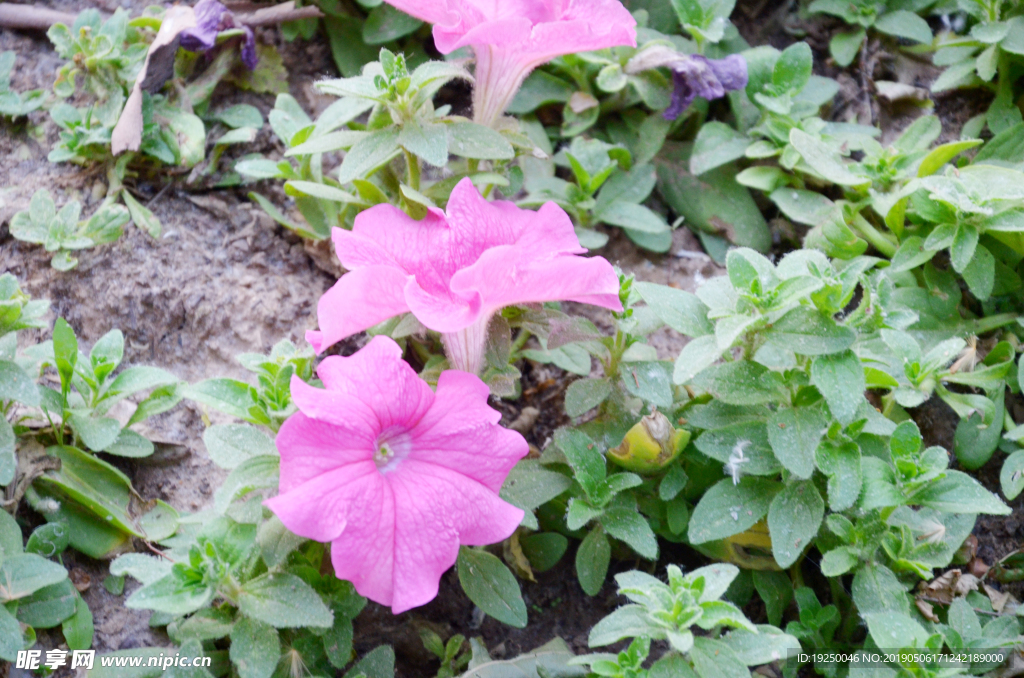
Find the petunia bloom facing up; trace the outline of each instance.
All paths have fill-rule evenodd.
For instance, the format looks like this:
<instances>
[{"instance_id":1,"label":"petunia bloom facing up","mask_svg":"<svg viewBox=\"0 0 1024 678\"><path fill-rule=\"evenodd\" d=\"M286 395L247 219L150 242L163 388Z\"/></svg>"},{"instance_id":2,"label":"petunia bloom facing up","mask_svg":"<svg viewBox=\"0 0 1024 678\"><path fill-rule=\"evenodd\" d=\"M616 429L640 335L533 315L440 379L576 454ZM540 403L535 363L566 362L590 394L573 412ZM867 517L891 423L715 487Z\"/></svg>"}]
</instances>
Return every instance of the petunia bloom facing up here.
<instances>
[{"instance_id":1,"label":"petunia bloom facing up","mask_svg":"<svg viewBox=\"0 0 1024 678\"><path fill-rule=\"evenodd\" d=\"M216 44L216 39L219 32L237 27L232 14L226 7L216 0L200 0L194 7L196 26L181 33L181 47L191 52L205 52L213 49ZM257 63L257 57L254 33L250 27L242 26L245 36L241 51L242 60L250 70L255 70Z\"/></svg>"},{"instance_id":2,"label":"petunia bloom facing up","mask_svg":"<svg viewBox=\"0 0 1024 678\"><path fill-rule=\"evenodd\" d=\"M585 258L568 214L552 202L535 211L521 209L507 201L487 202L467 177L452 192L445 212L432 207L422 221L416 221L392 205L377 205L357 215L352 232L335 228L332 236L341 263L348 271L318 302L319 332L307 332L307 339L318 353L336 342L409 310L425 327L441 333L451 366L477 375L483 366L488 325L492 316L505 306L560 300L578 301L621 311L618 276L603 257Z\"/></svg>"},{"instance_id":3,"label":"petunia bloom facing up","mask_svg":"<svg viewBox=\"0 0 1024 678\"><path fill-rule=\"evenodd\" d=\"M424 604L436 597L440 576L455 563L460 545L487 545L511 536L523 517L523 511L499 499L498 493L510 469L529 451L523 436L499 426L500 414L487 405L488 387L476 376L455 370L441 373L435 394L401 358L402 351L394 341L380 335L351 357L330 356L316 370L326 389L313 388L294 376L290 391L299 411L284 423L275 441L281 454L279 495L265 502L290 531L304 537L332 544L331 557L336 576L352 582L359 593L399 613Z\"/></svg>"},{"instance_id":4,"label":"petunia bloom facing up","mask_svg":"<svg viewBox=\"0 0 1024 678\"><path fill-rule=\"evenodd\" d=\"M387 0L392 6L434 25L433 34L436 48L445 55L465 46L471 46L475 55L474 121L490 126L500 117L529 73L536 67L560 55L625 45L636 46L635 20L618 0Z\"/></svg>"}]
</instances>

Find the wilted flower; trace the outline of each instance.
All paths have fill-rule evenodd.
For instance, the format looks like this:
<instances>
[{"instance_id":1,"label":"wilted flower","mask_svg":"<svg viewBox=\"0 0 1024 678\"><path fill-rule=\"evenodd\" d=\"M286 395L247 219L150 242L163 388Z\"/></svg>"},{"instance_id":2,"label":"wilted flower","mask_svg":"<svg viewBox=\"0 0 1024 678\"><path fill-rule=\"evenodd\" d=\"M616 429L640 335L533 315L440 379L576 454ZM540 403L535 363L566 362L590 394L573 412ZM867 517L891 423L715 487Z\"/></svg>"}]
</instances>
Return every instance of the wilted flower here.
<instances>
[{"instance_id":1,"label":"wilted flower","mask_svg":"<svg viewBox=\"0 0 1024 678\"><path fill-rule=\"evenodd\" d=\"M499 426L500 413L487 406L488 389L478 377L458 371L442 372L435 393L401 358L402 351L394 341L380 335L351 357L328 356L316 370L326 389L313 388L294 376L291 385L292 398L300 410L281 427L275 442L281 454L280 494L265 503L294 534L332 544L331 555L336 576L352 582L360 594L399 612L427 603L436 596L441 575L455 563L460 545L486 545L506 539L520 523L524 512L500 499L498 493L510 469L529 451L523 436Z\"/></svg>"},{"instance_id":2,"label":"wilted flower","mask_svg":"<svg viewBox=\"0 0 1024 678\"><path fill-rule=\"evenodd\" d=\"M659 67L667 67L672 70L674 87L671 103L663 114L666 119L674 120L699 96L709 100L721 98L728 92L744 88L749 80L746 61L742 56L733 54L717 61L698 54L684 54L662 45L655 45L639 52L627 65L626 72L631 74Z\"/></svg>"},{"instance_id":3,"label":"wilted flower","mask_svg":"<svg viewBox=\"0 0 1024 678\"><path fill-rule=\"evenodd\" d=\"M458 0L387 0L392 6L434 25L433 34L436 48L445 55L465 46L472 46L476 59L474 100L474 119L481 124L491 125L500 117L526 77L533 68L561 55L623 45L636 46L635 19L617 0Z\"/></svg>"},{"instance_id":4,"label":"wilted flower","mask_svg":"<svg viewBox=\"0 0 1024 678\"><path fill-rule=\"evenodd\" d=\"M621 311L618 277L610 264L601 257L585 258L569 216L554 203L547 203L536 212L522 209L507 201L486 202L467 177L454 188L445 212L432 207L425 218L418 222L394 206L381 204L357 215L352 231L334 228L333 238L341 264L349 271L318 301L320 332L307 332L307 339L318 353L338 341L409 310L427 328L441 332L452 367L476 374L482 369L489 319L504 306L567 299Z\"/></svg>"},{"instance_id":5,"label":"wilted flower","mask_svg":"<svg viewBox=\"0 0 1024 678\"><path fill-rule=\"evenodd\" d=\"M196 20L196 26L181 32L181 47L191 52L205 52L211 50L216 44L216 39L219 32L237 27L232 14L226 7L216 0L200 0L193 8ZM246 35L241 50L242 60L250 70L255 70L257 63L255 37L252 29L247 26L240 26Z\"/></svg>"}]
</instances>

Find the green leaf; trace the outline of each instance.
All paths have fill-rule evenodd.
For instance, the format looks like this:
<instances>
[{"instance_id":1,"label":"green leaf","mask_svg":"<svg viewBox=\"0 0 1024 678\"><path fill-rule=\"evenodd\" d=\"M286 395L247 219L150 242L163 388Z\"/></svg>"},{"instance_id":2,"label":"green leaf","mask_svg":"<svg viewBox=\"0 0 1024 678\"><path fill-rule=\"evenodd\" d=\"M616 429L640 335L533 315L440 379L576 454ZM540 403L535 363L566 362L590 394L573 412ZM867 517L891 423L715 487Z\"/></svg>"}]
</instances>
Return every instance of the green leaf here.
<instances>
[{"instance_id":1,"label":"green leaf","mask_svg":"<svg viewBox=\"0 0 1024 678\"><path fill-rule=\"evenodd\" d=\"M753 583L766 608L766 612L769 623L775 626L780 626L784 611L793 597L793 585L786 573L780 572L754 570L752 574Z\"/></svg>"},{"instance_id":2,"label":"green leaf","mask_svg":"<svg viewBox=\"0 0 1024 678\"><path fill-rule=\"evenodd\" d=\"M406 150L436 167L444 167L448 160L448 131L446 125L439 123L421 125L413 119L404 124L396 142Z\"/></svg>"},{"instance_id":3,"label":"green leaf","mask_svg":"<svg viewBox=\"0 0 1024 678\"><path fill-rule=\"evenodd\" d=\"M985 489L979 482L970 476L959 471L947 470L945 477L932 481L911 497L910 502L916 505L925 506L949 513L981 513L993 515L1008 515L1012 510L994 494Z\"/></svg>"},{"instance_id":4,"label":"green leaf","mask_svg":"<svg viewBox=\"0 0 1024 678\"><path fill-rule=\"evenodd\" d=\"M866 35L866 31L862 28L849 32L836 32L829 43L830 52L839 67L847 67L856 59Z\"/></svg>"},{"instance_id":5,"label":"green leaf","mask_svg":"<svg viewBox=\"0 0 1024 678\"><path fill-rule=\"evenodd\" d=\"M45 558L54 558L63 552L69 544L69 527L61 522L46 523L38 527L31 534L25 548L26 552L40 555Z\"/></svg>"},{"instance_id":6,"label":"green leaf","mask_svg":"<svg viewBox=\"0 0 1024 678\"><path fill-rule=\"evenodd\" d=\"M246 616L278 628L289 628L308 627L327 628L333 625L334 618L332 612L325 606L320 596L300 578L292 574L281 572L269 572L243 584L238 599L239 610Z\"/></svg>"},{"instance_id":7,"label":"green leaf","mask_svg":"<svg viewBox=\"0 0 1024 678\"><path fill-rule=\"evenodd\" d=\"M617 201L607 205L593 216L602 222L624 228L637 233L656 234L668 232L670 228L666 221L662 217L645 206L622 201Z\"/></svg>"},{"instance_id":8,"label":"green leaf","mask_svg":"<svg viewBox=\"0 0 1024 678\"><path fill-rule=\"evenodd\" d=\"M207 428L202 435L210 459L223 469L234 469L243 462L253 457L268 455L277 456L278 454L274 440L261 430L253 426L245 424L216 424Z\"/></svg>"},{"instance_id":9,"label":"green leaf","mask_svg":"<svg viewBox=\"0 0 1024 678\"><path fill-rule=\"evenodd\" d=\"M562 474L546 469L540 465L539 460L521 460L508 474L500 492L502 499L526 511L531 511L568 490L571 485L571 479Z\"/></svg>"},{"instance_id":10,"label":"green leaf","mask_svg":"<svg viewBox=\"0 0 1024 678\"><path fill-rule=\"evenodd\" d=\"M32 378L14 362L4 360L0 360L0 401L11 400L33 407L39 406L40 402L39 392Z\"/></svg>"},{"instance_id":11,"label":"green leaf","mask_svg":"<svg viewBox=\"0 0 1024 678\"><path fill-rule=\"evenodd\" d=\"M888 568L880 564L868 564L858 569L852 582L851 591L854 602L861 614L890 612L906 614L910 612L910 604L904 587L894 573Z\"/></svg>"},{"instance_id":12,"label":"green leaf","mask_svg":"<svg viewBox=\"0 0 1024 678\"><path fill-rule=\"evenodd\" d=\"M990 297L995 283L995 259L989 250L984 246L979 245L975 248L974 256L960 272L972 293L981 300L985 300Z\"/></svg>"},{"instance_id":13,"label":"green leaf","mask_svg":"<svg viewBox=\"0 0 1024 678\"><path fill-rule=\"evenodd\" d=\"M884 33L926 44L931 43L933 38L931 30L928 24L923 18L912 12L905 10L896 10L882 15L875 21L874 28Z\"/></svg>"},{"instance_id":14,"label":"green leaf","mask_svg":"<svg viewBox=\"0 0 1024 678\"><path fill-rule=\"evenodd\" d=\"M1003 463L1000 474L1000 481L1003 494L1007 500L1012 500L1019 496L1024 489L1024 450L1019 449L1008 456Z\"/></svg>"},{"instance_id":15,"label":"green leaf","mask_svg":"<svg viewBox=\"0 0 1024 678\"><path fill-rule=\"evenodd\" d=\"M279 482L279 470L280 460L277 455L261 455L252 457L240 463L228 476L221 487L215 491L214 500L214 508L219 513L225 512L235 498L243 496L256 489L277 487Z\"/></svg>"},{"instance_id":16,"label":"green leaf","mask_svg":"<svg viewBox=\"0 0 1024 678\"><path fill-rule=\"evenodd\" d=\"M811 367L811 380L825 398L833 415L842 423L851 423L861 403L865 399L866 381L863 368L857 355L850 349L838 354L820 355L814 358Z\"/></svg>"},{"instance_id":17,"label":"green leaf","mask_svg":"<svg viewBox=\"0 0 1024 678\"><path fill-rule=\"evenodd\" d=\"M520 537L520 541L523 552L529 560L532 568L535 572L544 572L555 566L562 558L568 547L568 538L556 532L541 532Z\"/></svg>"},{"instance_id":18,"label":"green leaf","mask_svg":"<svg viewBox=\"0 0 1024 678\"><path fill-rule=\"evenodd\" d=\"M211 379L196 383L184 389L184 396L201 404L209 406L217 410L241 419L250 420L249 410L257 404L251 387L243 382L235 380L223 379Z\"/></svg>"},{"instance_id":19,"label":"green leaf","mask_svg":"<svg viewBox=\"0 0 1024 678\"><path fill-rule=\"evenodd\" d=\"M882 646L901 649L908 648L925 648L930 634L920 624L907 615L891 612L877 612L873 613L863 613L862 616L867 624L870 636L877 646Z\"/></svg>"},{"instance_id":20,"label":"green leaf","mask_svg":"<svg viewBox=\"0 0 1024 678\"><path fill-rule=\"evenodd\" d=\"M697 673L702 678L748 678L750 674L749 670L732 649L722 641L704 637L695 637L693 647L689 653Z\"/></svg>"},{"instance_id":21,"label":"green leaf","mask_svg":"<svg viewBox=\"0 0 1024 678\"><path fill-rule=\"evenodd\" d=\"M572 84L555 76L543 70L537 69L532 72L523 83L506 110L508 114L519 115L532 112L541 106L554 103L566 103L577 90Z\"/></svg>"},{"instance_id":22,"label":"green leaf","mask_svg":"<svg viewBox=\"0 0 1024 678\"><path fill-rule=\"evenodd\" d=\"M112 575L117 576L129 575L145 585L153 583L170 574L172 565L170 561L145 554L137 553L127 553L119 556L110 563L110 571Z\"/></svg>"},{"instance_id":23,"label":"green leaf","mask_svg":"<svg viewBox=\"0 0 1024 678\"><path fill-rule=\"evenodd\" d=\"M271 678L281 656L281 646L277 630L269 625L243 616L231 629L229 655L238 672L239 678Z\"/></svg>"},{"instance_id":24,"label":"green leaf","mask_svg":"<svg viewBox=\"0 0 1024 678\"><path fill-rule=\"evenodd\" d=\"M341 166L338 171L338 183L345 184L357 178L363 178L369 175L372 171L388 162L400 152L398 145L399 130L395 128L389 128L372 132L354 145L346 154Z\"/></svg>"},{"instance_id":25,"label":"green leaf","mask_svg":"<svg viewBox=\"0 0 1024 678\"><path fill-rule=\"evenodd\" d=\"M770 248L771 238L765 219L747 189L734 180L738 170L732 165L719 167L696 177L689 170L690 145L668 141L655 161L657 172L659 193L676 214L684 217L688 226L701 233L720 235L736 245L745 246L764 252Z\"/></svg>"},{"instance_id":26,"label":"green leaf","mask_svg":"<svg viewBox=\"0 0 1024 678\"><path fill-rule=\"evenodd\" d=\"M147 457L153 454L155 450L154 444L141 435L129 429L125 428L120 430L114 442L102 449L102 451L118 456L130 458L142 458Z\"/></svg>"},{"instance_id":27,"label":"green leaf","mask_svg":"<svg viewBox=\"0 0 1024 678\"><path fill-rule=\"evenodd\" d=\"M806 42L797 42L786 48L780 55L773 68L772 75L772 84L778 92L789 92L794 94L804 89L810 79L812 72L813 59L810 47Z\"/></svg>"},{"instance_id":28,"label":"green leaf","mask_svg":"<svg viewBox=\"0 0 1024 678\"><path fill-rule=\"evenodd\" d=\"M116 441L121 430L120 422L112 418L98 418L76 413L69 415L68 421L75 433L90 449L98 451L109 447Z\"/></svg>"},{"instance_id":29,"label":"green leaf","mask_svg":"<svg viewBox=\"0 0 1024 678\"><path fill-rule=\"evenodd\" d=\"M768 524L771 537L773 554L780 567L787 568L796 561L816 536L824 515L825 504L813 482L805 480L790 483L773 499L768 512Z\"/></svg>"},{"instance_id":30,"label":"green leaf","mask_svg":"<svg viewBox=\"0 0 1024 678\"><path fill-rule=\"evenodd\" d=\"M376 648L367 654L361 659L345 674L344 678L357 678L361 676L368 678L395 678L395 653L391 646L383 645Z\"/></svg>"},{"instance_id":31,"label":"green leaf","mask_svg":"<svg viewBox=\"0 0 1024 678\"><path fill-rule=\"evenodd\" d=\"M812 169L828 181L841 186L860 186L870 183L870 178L853 174L842 161L838 153L834 151L822 141L797 128L793 128L789 134L789 141Z\"/></svg>"},{"instance_id":32,"label":"green leaf","mask_svg":"<svg viewBox=\"0 0 1024 678\"><path fill-rule=\"evenodd\" d=\"M54 324L53 337L54 355L57 369L60 375L63 390L69 388L78 354L78 342L73 330L63 318L57 318Z\"/></svg>"},{"instance_id":33,"label":"green leaf","mask_svg":"<svg viewBox=\"0 0 1024 678\"><path fill-rule=\"evenodd\" d=\"M701 127L694 142L693 150L689 162L690 172L695 175L700 175L706 172L744 157L747 147L751 144L751 139L745 135L735 130L727 124L715 121L708 121Z\"/></svg>"},{"instance_id":34,"label":"green leaf","mask_svg":"<svg viewBox=\"0 0 1024 678\"><path fill-rule=\"evenodd\" d=\"M962 419L958 422L954 438L954 451L960 464L968 470L976 470L983 466L991 458L999 443L1002 433L1002 423L1004 419L1004 406L1005 388L999 387L997 391L993 417L983 416L975 411L968 418Z\"/></svg>"},{"instance_id":35,"label":"green leaf","mask_svg":"<svg viewBox=\"0 0 1024 678\"><path fill-rule=\"evenodd\" d=\"M690 381L694 386L708 392L726 404L739 405L753 405L770 402L779 397L781 383L777 376L763 365L747 360L737 360L732 362L712 366L704 370Z\"/></svg>"},{"instance_id":36,"label":"green leaf","mask_svg":"<svg viewBox=\"0 0 1024 678\"><path fill-rule=\"evenodd\" d=\"M652 626L648 621L644 608L640 605L634 604L628 604L621 607L602 619L591 629L588 640L589 647L600 647L614 643L626 638L648 636L652 635Z\"/></svg>"},{"instance_id":37,"label":"green leaf","mask_svg":"<svg viewBox=\"0 0 1024 678\"><path fill-rule=\"evenodd\" d=\"M53 628L75 614L79 595L69 579L67 579L65 571L65 577L62 581L37 590L31 595L19 601L16 616L20 622L36 628ZM0 569L0 577L4 573Z\"/></svg>"},{"instance_id":38,"label":"green leaf","mask_svg":"<svg viewBox=\"0 0 1024 678\"><path fill-rule=\"evenodd\" d=\"M690 520L688 533L691 544L699 544L725 538L749 529L768 513L770 503L782 487L779 483L761 478L745 477L737 485L729 478L721 480L710 488L701 498L694 510Z\"/></svg>"},{"instance_id":39,"label":"green leaf","mask_svg":"<svg viewBox=\"0 0 1024 678\"><path fill-rule=\"evenodd\" d=\"M566 413L571 417L577 417L598 406L612 393L612 385L607 379L599 378L587 378L573 381L566 390L565 397L565 405Z\"/></svg>"},{"instance_id":40,"label":"green leaf","mask_svg":"<svg viewBox=\"0 0 1024 678\"><path fill-rule=\"evenodd\" d=\"M105 400L115 396L126 396L131 394L177 383L179 379L167 371L159 368L147 366L136 366L123 370L106 388L103 396Z\"/></svg>"},{"instance_id":41,"label":"green leaf","mask_svg":"<svg viewBox=\"0 0 1024 678\"><path fill-rule=\"evenodd\" d=\"M773 324L765 335L768 341L781 348L791 350L799 355L814 355L835 354L843 352L853 344L857 337L853 330L839 324L830 317L808 306L801 305L791 310Z\"/></svg>"},{"instance_id":42,"label":"green leaf","mask_svg":"<svg viewBox=\"0 0 1024 678\"><path fill-rule=\"evenodd\" d=\"M25 649L25 643L21 627L16 618L10 614L5 607L0 606L0 658L12 663L16 660L18 651Z\"/></svg>"},{"instance_id":43,"label":"green leaf","mask_svg":"<svg viewBox=\"0 0 1024 678\"><path fill-rule=\"evenodd\" d=\"M587 535L580 544L576 556L575 563L577 576L582 589L589 596L596 596L600 591L606 578L611 556L611 545L601 526L596 526Z\"/></svg>"},{"instance_id":44,"label":"green leaf","mask_svg":"<svg viewBox=\"0 0 1024 678\"><path fill-rule=\"evenodd\" d=\"M815 452L828 424L828 419L819 407L801 407L799 408L780 408L769 417L767 424L768 438L775 455L785 468L799 478L809 479L815 470L814 459Z\"/></svg>"},{"instance_id":45,"label":"green leaf","mask_svg":"<svg viewBox=\"0 0 1024 678\"><path fill-rule=\"evenodd\" d=\"M76 595L75 613L63 621L62 630L65 640L70 650L86 650L92 647L94 632L93 615L85 602L80 595Z\"/></svg>"},{"instance_id":46,"label":"green leaf","mask_svg":"<svg viewBox=\"0 0 1024 678\"><path fill-rule=\"evenodd\" d=\"M199 585L186 587L173 574L169 574L134 591L125 601L124 606L130 609L147 609L175 616L191 613L207 605L213 598L215 591L213 587Z\"/></svg>"},{"instance_id":47,"label":"green leaf","mask_svg":"<svg viewBox=\"0 0 1024 678\"><path fill-rule=\"evenodd\" d=\"M632 287L669 327L687 336L697 337L713 333L713 326L707 318L708 308L692 293L663 285L646 282L636 281Z\"/></svg>"},{"instance_id":48,"label":"green leaf","mask_svg":"<svg viewBox=\"0 0 1024 678\"><path fill-rule=\"evenodd\" d=\"M606 510L600 519L601 524L609 535L626 543L641 556L649 560L657 560L658 554L658 544L656 536L645 518L635 510L628 508L612 508Z\"/></svg>"},{"instance_id":49,"label":"green leaf","mask_svg":"<svg viewBox=\"0 0 1024 678\"><path fill-rule=\"evenodd\" d=\"M487 614L502 622L517 628L524 628L527 623L527 610L515 577L499 559L485 551L461 546L457 563L459 580L466 595Z\"/></svg>"},{"instance_id":50,"label":"green leaf","mask_svg":"<svg viewBox=\"0 0 1024 678\"><path fill-rule=\"evenodd\" d=\"M4 511L0 513L0 562L9 557L23 553L22 539L23 539L21 530L14 518Z\"/></svg>"},{"instance_id":51,"label":"green leaf","mask_svg":"<svg viewBox=\"0 0 1024 678\"><path fill-rule=\"evenodd\" d=\"M557 637L544 645L529 652L508 660L491 660L488 656L478 665L475 661L476 655L474 651L474 661L470 662L469 670L460 678L501 678L506 676L510 678L585 678L587 672L583 667L566 665L575 656L564 641ZM393 678L390 674L386 678Z\"/></svg>"},{"instance_id":52,"label":"green leaf","mask_svg":"<svg viewBox=\"0 0 1024 678\"><path fill-rule=\"evenodd\" d=\"M835 204L821 193L802 189L783 187L773 191L769 197L787 217L796 222L811 226L816 226L824 222L835 208Z\"/></svg>"},{"instance_id":53,"label":"green leaf","mask_svg":"<svg viewBox=\"0 0 1024 678\"><path fill-rule=\"evenodd\" d=\"M476 159L503 160L513 159L515 152L511 144L499 133L486 126L471 122L455 122L447 125L448 148L452 154L462 157Z\"/></svg>"},{"instance_id":54,"label":"green leaf","mask_svg":"<svg viewBox=\"0 0 1024 678\"><path fill-rule=\"evenodd\" d=\"M362 41L369 45L382 45L405 36L416 31L423 24L420 20L409 15L388 4L381 4L370 11L362 28Z\"/></svg>"},{"instance_id":55,"label":"green leaf","mask_svg":"<svg viewBox=\"0 0 1024 678\"><path fill-rule=\"evenodd\" d=\"M25 598L45 587L57 584L67 578L67 571L60 565L35 554L27 553L7 555L0 565L0 604Z\"/></svg>"},{"instance_id":56,"label":"green leaf","mask_svg":"<svg viewBox=\"0 0 1024 678\"><path fill-rule=\"evenodd\" d=\"M943 144L930 151L921 162L918 168L917 177L929 176L935 173L951 160L961 153L984 143L982 139L971 139Z\"/></svg>"},{"instance_id":57,"label":"green leaf","mask_svg":"<svg viewBox=\"0 0 1024 678\"><path fill-rule=\"evenodd\" d=\"M669 363L658 361L643 361L623 364L621 368L622 382L625 391L659 408L670 408L673 402L672 380L669 371L671 367Z\"/></svg>"},{"instance_id":58,"label":"green leaf","mask_svg":"<svg viewBox=\"0 0 1024 678\"><path fill-rule=\"evenodd\" d=\"M575 477L589 497L594 497L598 495L600 485L605 479L607 473L605 460L600 451L596 450L596 444L591 438L581 431L567 428L560 428L555 432L554 443L563 453L574 471Z\"/></svg>"}]
</instances>

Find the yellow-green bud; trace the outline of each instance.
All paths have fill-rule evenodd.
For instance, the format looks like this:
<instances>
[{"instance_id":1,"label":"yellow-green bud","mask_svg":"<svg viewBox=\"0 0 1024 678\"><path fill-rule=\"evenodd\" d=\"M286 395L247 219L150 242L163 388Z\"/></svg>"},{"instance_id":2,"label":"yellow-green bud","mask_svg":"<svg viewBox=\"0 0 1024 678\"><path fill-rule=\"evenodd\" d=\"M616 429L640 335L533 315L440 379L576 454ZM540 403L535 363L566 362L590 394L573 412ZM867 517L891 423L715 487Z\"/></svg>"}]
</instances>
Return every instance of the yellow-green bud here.
<instances>
[{"instance_id":1,"label":"yellow-green bud","mask_svg":"<svg viewBox=\"0 0 1024 678\"><path fill-rule=\"evenodd\" d=\"M628 470L643 474L653 474L663 469L676 459L690 440L690 431L674 429L665 415L655 410L652 414L644 417L628 431L620 445L608 451L608 458L618 465Z\"/></svg>"}]
</instances>

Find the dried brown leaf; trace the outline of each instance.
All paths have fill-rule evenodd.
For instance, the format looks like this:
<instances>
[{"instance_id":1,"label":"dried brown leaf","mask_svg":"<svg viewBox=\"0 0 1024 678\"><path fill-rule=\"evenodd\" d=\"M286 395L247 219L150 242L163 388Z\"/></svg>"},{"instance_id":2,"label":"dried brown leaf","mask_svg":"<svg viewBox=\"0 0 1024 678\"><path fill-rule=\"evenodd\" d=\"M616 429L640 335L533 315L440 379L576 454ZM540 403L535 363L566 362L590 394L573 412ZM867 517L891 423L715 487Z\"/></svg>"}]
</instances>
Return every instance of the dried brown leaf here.
<instances>
[{"instance_id":1,"label":"dried brown leaf","mask_svg":"<svg viewBox=\"0 0 1024 678\"><path fill-rule=\"evenodd\" d=\"M167 10L160 28L150 48L145 61L137 77L125 107L112 133L111 144L112 154L117 155L127 150L136 151L140 149L143 126L143 116L142 109L144 84L147 91L152 91L162 86L163 82L156 83L157 78L149 78L148 73L152 64L155 74L169 76L173 70L173 61L180 33L197 25L193 7L176 5ZM171 70L167 70L166 63L169 54Z\"/></svg>"}]
</instances>

